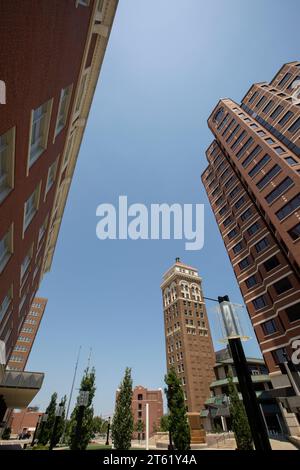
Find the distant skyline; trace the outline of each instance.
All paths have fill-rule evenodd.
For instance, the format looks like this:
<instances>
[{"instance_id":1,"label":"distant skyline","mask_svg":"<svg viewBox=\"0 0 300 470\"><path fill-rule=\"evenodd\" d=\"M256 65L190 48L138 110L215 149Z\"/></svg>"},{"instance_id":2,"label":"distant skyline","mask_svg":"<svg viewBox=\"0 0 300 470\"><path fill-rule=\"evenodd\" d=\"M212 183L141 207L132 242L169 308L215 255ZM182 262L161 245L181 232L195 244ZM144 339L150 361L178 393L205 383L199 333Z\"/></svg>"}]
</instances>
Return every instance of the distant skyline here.
<instances>
[{"instance_id":1,"label":"distant skyline","mask_svg":"<svg viewBox=\"0 0 300 470\"><path fill-rule=\"evenodd\" d=\"M205 150L213 139L206 120L219 99L229 97L239 103L253 82L269 81L283 64L299 59L298 22L299 2L292 0L285 2L274 0L241 2L237 0L188 1L168 0L122 0L119 5L79 156L50 273L45 275L37 295L48 298L48 304L26 370L45 371L44 385L32 403L45 409L54 390L61 396L69 394L78 348L83 345L75 388L78 387L92 346L91 365L95 365L97 390L94 402L95 414L109 415L113 412L115 395L126 366L132 367L134 385L142 385L148 388L162 388L166 367L162 302L160 288L163 273L172 265L176 257L198 269L203 281L204 296L211 297L228 294L232 301L242 304L242 299L224 246L199 177L206 166ZM205 242L202 251L185 251L183 240L99 240L96 236L96 207L103 202L117 205L119 195L127 195L129 204L137 202L148 205L155 203L205 203ZM245 308L242 321L251 339L244 345L248 356L261 356ZM225 346L217 341L220 336L214 303L206 303L216 350ZM288 11L292 13L287 22L281 21ZM74 389L73 403L78 392Z\"/></svg>"}]
</instances>

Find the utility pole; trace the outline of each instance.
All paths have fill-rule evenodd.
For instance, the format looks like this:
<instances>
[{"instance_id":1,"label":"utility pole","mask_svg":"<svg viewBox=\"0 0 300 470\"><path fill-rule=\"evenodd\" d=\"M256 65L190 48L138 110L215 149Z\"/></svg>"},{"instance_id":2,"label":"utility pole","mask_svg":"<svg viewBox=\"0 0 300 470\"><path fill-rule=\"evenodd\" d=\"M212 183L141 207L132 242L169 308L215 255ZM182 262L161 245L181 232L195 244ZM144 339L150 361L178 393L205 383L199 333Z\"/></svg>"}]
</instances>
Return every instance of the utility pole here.
<instances>
[{"instance_id":1,"label":"utility pole","mask_svg":"<svg viewBox=\"0 0 300 470\"><path fill-rule=\"evenodd\" d=\"M73 393L74 385L76 377L79 360L81 350L81 346L80 345L74 371L74 373L71 388L70 395L68 403L66 415L65 420L64 427L61 439L61 443L63 443L65 435L68 417L69 415L70 406Z\"/></svg>"},{"instance_id":2,"label":"utility pole","mask_svg":"<svg viewBox=\"0 0 300 470\"><path fill-rule=\"evenodd\" d=\"M235 316L228 295L222 297L218 297L218 301L220 305L221 313L229 345L238 379L239 385L243 400L254 444L256 450L271 451L271 447L263 415L259 406L248 367L240 336L239 325Z\"/></svg>"}]
</instances>

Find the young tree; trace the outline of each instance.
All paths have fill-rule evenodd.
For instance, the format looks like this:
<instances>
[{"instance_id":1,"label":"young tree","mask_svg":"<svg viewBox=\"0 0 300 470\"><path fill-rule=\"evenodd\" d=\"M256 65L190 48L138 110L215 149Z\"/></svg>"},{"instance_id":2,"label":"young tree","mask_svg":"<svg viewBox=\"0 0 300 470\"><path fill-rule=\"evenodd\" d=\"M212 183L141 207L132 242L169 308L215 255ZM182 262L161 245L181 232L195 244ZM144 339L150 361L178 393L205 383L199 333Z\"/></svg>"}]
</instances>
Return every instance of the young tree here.
<instances>
[{"instance_id":1,"label":"young tree","mask_svg":"<svg viewBox=\"0 0 300 470\"><path fill-rule=\"evenodd\" d=\"M138 439L140 442L141 438L141 435L144 431L144 422L142 420L138 420L135 424L134 426L134 430L137 434L138 432Z\"/></svg>"},{"instance_id":2,"label":"young tree","mask_svg":"<svg viewBox=\"0 0 300 470\"><path fill-rule=\"evenodd\" d=\"M44 445L45 445L49 442L54 424L55 420L55 413L57 405L57 392L53 393L51 397L50 402L45 412L46 415L47 413L47 418L46 422L43 423L38 434L38 443Z\"/></svg>"},{"instance_id":3,"label":"young tree","mask_svg":"<svg viewBox=\"0 0 300 470\"><path fill-rule=\"evenodd\" d=\"M93 419L93 424L92 426L94 435L95 434L106 434L107 431L108 421L104 419L100 416L95 416Z\"/></svg>"},{"instance_id":4,"label":"young tree","mask_svg":"<svg viewBox=\"0 0 300 470\"><path fill-rule=\"evenodd\" d=\"M171 368L165 378L166 386L165 391L167 398L169 413L168 419L169 427L176 450L186 450L190 449L190 428L187 420L186 409L184 401L184 396L180 381L174 368Z\"/></svg>"},{"instance_id":5,"label":"young tree","mask_svg":"<svg viewBox=\"0 0 300 470\"><path fill-rule=\"evenodd\" d=\"M90 373L88 367L84 372L84 374L81 382L80 391L89 391L89 394L87 406L82 407L77 403L71 415L70 422L70 450L85 450L93 435L93 414L94 412L92 404L96 389L95 384L95 370L93 367Z\"/></svg>"},{"instance_id":6,"label":"young tree","mask_svg":"<svg viewBox=\"0 0 300 470\"><path fill-rule=\"evenodd\" d=\"M53 426L53 429L50 434L50 439L51 437L52 432L55 432L55 435L53 437L53 446L55 447L59 442L63 432L64 428L65 419L65 415L66 409L65 411L67 396L66 398L66 394L62 399L59 404L62 406L63 406L63 411L62 415L58 418L56 429L55 430Z\"/></svg>"},{"instance_id":7,"label":"young tree","mask_svg":"<svg viewBox=\"0 0 300 470\"><path fill-rule=\"evenodd\" d=\"M159 430L162 432L168 432L169 430L169 418L166 414L162 416L160 420L160 426Z\"/></svg>"},{"instance_id":8,"label":"young tree","mask_svg":"<svg viewBox=\"0 0 300 470\"><path fill-rule=\"evenodd\" d=\"M228 377L228 384L230 404L229 408L232 420L232 428L234 432L237 446L238 450L253 450L253 445L251 432L243 402L239 398L238 393L231 374Z\"/></svg>"},{"instance_id":9,"label":"young tree","mask_svg":"<svg viewBox=\"0 0 300 470\"><path fill-rule=\"evenodd\" d=\"M115 412L113 417L112 428L112 437L115 449L125 450L129 450L131 446L131 442L133 431L133 418L131 406L132 404L132 386L131 369L126 367L124 379L120 385L116 400Z\"/></svg>"}]
</instances>

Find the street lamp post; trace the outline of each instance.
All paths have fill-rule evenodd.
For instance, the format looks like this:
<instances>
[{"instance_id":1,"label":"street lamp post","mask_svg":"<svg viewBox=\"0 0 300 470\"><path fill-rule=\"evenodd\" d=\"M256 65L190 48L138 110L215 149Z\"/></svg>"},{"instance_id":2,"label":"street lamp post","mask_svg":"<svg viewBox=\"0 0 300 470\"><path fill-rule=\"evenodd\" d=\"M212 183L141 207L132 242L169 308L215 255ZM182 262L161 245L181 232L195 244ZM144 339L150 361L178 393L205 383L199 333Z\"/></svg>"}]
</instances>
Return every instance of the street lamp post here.
<instances>
[{"instance_id":1,"label":"street lamp post","mask_svg":"<svg viewBox=\"0 0 300 470\"><path fill-rule=\"evenodd\" d=\"M64 408L64 404L62 401L58 406L55 413L55 419L51 437L49 448L49 450L53 450L53 448L55 445L56 444L55 441L56 434L59 422L63 414Z\"/></svg>"},{"instance_id":2,"label":"street lamp post","mask_svg":"<svg viewBox=\"0 0 300 470\"><path fill-rule=\"evenodd\" d=\"M108 446L109 446L109 437L110 427L110 423L111 417L108 417L107 432L106 442L105 445Z\"/></svg>"},{"instance_id":3,"label":"street lamp post","mask_svg":"<svg viewBox=\"0 0 300 470\"><path fill-rule=\"evenodd\" d=\"M38 430L41 424L43 415L39 415L39 416L36 426L32 440L31 445L32 448L34 445Z\"/></svg>"},{"instance_id":4,"label":"street lamp post","mask_svg":"<svg viewBox=\"0 0 300 470\"><path fill-rule=\"evenodd\" d=\"M227 295L223 297L218 297L218 301L220 305L220 310L222 321L225 331L225 337L228 341L234 364L236 371L241 393L242 395L249 424L251 431L252 437L256 450L271 450L271 447L264 419L256 397L250 373L248 367L245 355L241 341L242 333L238 318L237 318Z\"/></svg>"},{"instance_id":5,"label":"street lamp post","mask_svg":"<svg viewBox=\"0 0 300 470\"><path fill-rule=\"evenodd\" d=\"M86 406L88 406L89 395L88 391L81 390L79 393L78 399L77 403L79 408L77 418L77 424L75 434L74 450L78 450L79 444L81 437L82 425L84 414L84 410Z\"/></svg>"}]
</instances>

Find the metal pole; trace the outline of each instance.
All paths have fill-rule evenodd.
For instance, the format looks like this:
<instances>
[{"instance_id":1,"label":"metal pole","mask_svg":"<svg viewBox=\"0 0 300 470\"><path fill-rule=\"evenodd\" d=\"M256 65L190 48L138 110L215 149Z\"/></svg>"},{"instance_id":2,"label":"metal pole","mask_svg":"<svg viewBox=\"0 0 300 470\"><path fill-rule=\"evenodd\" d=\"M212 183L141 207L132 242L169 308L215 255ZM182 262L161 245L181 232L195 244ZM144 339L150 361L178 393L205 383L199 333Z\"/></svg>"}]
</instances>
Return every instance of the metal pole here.
<instances>
[{"instance_id":1,"label":"metal pole","mask_svg":"<svg viewBox=\"0 0 300 470\"><path fill-rule=\"evenodd\" d=\"M64 426L61 439L60 438L61 444L64 440L66 429L67 421L68 419L71 401L73 393L74 385L77 372L77 371L79 360L81 349L81 345L79 348L77 359L75 366L74 374L72 383L71 388L66 415L65 419Z\"/></svg>"},{"instance_id":2,"label":"metal pole","mask_svg":"<svg viewBox=\"0 0 300 470\"><path fill-rule=\"evenodd\" d=\"M150 404L146 403L146 450L149 450L149 405Z\"/></svg>"},{"instance_id":3,"label":"metal pole","mask_svg":"<svg viewBox=\"0 0 300 470\"><path fill-rule=\"evenodd\" d=\"M108 446L109 446L109 439L110 423L110 419L112 418L108 417L107 433L107 436L105 445Z\"/></svg>"},{"instance_id":4,"label":"metal pole","mask_svg":"<svg viewBox=\"0 0 300 470\"><path fill-rule=\"evenodd\" d=\"M39 415L39 416L36 427L34 433L31 444L31 447L35 446L34 445L35 440L37 435L37 432L39 428L42 418L42 415Z\"/></svg>"},{"instance_id":5,"label":"metal pole","mask_svg":"<svg viewBox=\"0 0 300 470\"><path fill-rule=\"evenodd\" d=\"M229 333L227 337L233 361L236 371L239 385L246 411L254 445L256 450L272 450L271 447L265 422L254 390L253 384L243 348L240 337L241 336L230 336L234 330L236 335L239 335L239 327L234 322L234 325L226 324L226 318L223 318L225 330L228 330ZM218 296L218 301L221 307L224 302L230 302L228 295L222 297ZM234 319L230 318L232 322Z\"/></svg>"},{"instance_id":6,"label":"metal pole","mask_svg":"<svg viewBox=\"0 0 300 470\"><path fill-rule=\"evenodd\" d=\"M81 438L82 425L84 413L84 406L79 406L77 423L75 436L74 449L77 450L78 450L78 446Z\"/></svg>"},{"instance_id":7,"label":"metal pole","mask_svg":"<svg viewBox=\"0 0 300 470\"><path fill-rule=\"evenodd\" d=\"M232 356L236 370L239 384L252 435L253 440L256 450L272 451L263 417L257 400L249 370L247 364L246 359L240 338L229 338L228 340Z\"/></svg>"},{"instance_id":8,"label":"metal pole","mask_svg":"<svg viewBox=\"0 0 300 470\"><path fill-rule=\"evenodd\" d=\"M49 451L52 451L55 444L54 441L57 430L58 425L60 418L59 416L56 416L51 436L49 448Z\"/></svg>"}]
</instances>

